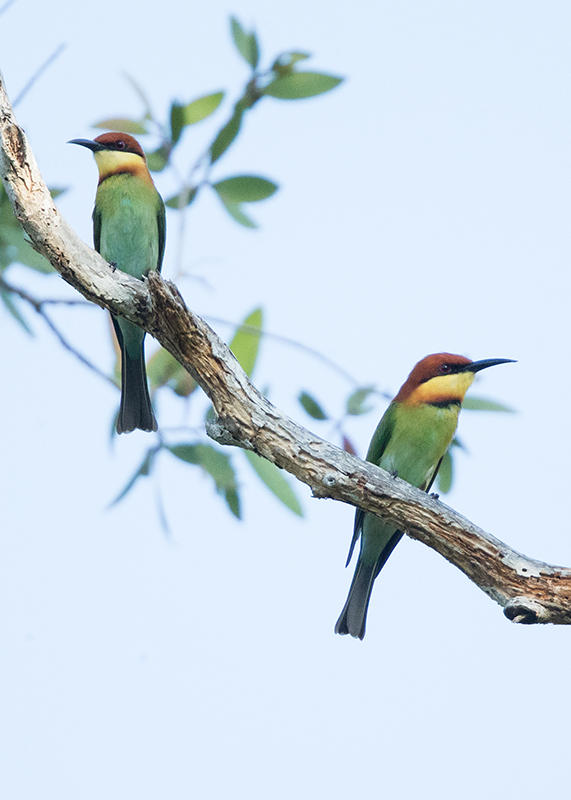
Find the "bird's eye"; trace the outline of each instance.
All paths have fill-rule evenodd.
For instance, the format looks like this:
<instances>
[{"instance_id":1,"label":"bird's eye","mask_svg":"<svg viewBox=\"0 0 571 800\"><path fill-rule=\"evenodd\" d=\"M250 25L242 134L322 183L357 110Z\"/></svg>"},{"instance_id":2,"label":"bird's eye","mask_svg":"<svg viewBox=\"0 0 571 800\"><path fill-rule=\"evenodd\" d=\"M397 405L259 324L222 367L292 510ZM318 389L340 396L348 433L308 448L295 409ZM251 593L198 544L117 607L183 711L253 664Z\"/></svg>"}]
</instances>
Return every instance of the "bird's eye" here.
<instances>
[{"instance_id":1,"label":"bird's eye","mask_svg":"<svg viewBox=\"0 0 571 800\"><path fill-rule=\"evenodd\" d=\"M439 370L440 374L446 374L450 373L451 369L451 365L446 363L445 363L440 366Z\"/></svg>"},{"instance_id":2,"label":"bird's eye","mask_svg":"<svg viewBox=\"0 0 571 800\"><path fill-rule=\"evenodd\" d=\"M124 140L118 140L115 145L117 150L125 150L126 146L126 144Z\"/></svg>"}]
</instances>

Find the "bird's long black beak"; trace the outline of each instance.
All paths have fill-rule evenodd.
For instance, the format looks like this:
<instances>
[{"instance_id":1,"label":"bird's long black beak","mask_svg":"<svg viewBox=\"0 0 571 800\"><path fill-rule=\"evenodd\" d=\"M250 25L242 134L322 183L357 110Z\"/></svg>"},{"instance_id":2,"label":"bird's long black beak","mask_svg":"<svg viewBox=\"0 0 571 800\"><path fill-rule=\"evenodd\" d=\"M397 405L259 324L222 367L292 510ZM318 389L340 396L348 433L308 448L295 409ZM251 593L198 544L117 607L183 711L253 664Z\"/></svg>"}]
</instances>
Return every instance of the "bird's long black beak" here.
<instances>
[{"instance_id":1,"label":"bird's long black beak","mask_svg":"<svg viewBox=\"0 0 571 800\"><path fill-rule=\"evenodd\" d=\"M103 149L103 146L99 143L92 140L86 139L74 139L69 141L66 143L71 143L79 145L86 147L92 151L95 152Z\"/></svg>"},{"instance_id":2,"label":"bird's long black beak","mask_svg":"<svg viewBox=\"0 0 571 800\"><path fill-rule=\"evenodd\" d=\"M471 372L475 373L486 368L501 364L508 363L515 363L515 360L511 359L499 358L494 359L485 359L477 361L474 361L464 367L464 371Z\"/></svg>"}]
</instances>

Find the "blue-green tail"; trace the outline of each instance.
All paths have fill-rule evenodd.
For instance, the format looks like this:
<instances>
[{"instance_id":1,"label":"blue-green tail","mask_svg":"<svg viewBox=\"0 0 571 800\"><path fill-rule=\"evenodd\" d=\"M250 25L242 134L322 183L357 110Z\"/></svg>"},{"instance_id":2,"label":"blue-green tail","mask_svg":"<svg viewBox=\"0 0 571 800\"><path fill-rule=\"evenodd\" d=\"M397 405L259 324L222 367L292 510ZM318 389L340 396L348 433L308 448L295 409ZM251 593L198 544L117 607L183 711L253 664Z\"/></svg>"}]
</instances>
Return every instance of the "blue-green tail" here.
<instances>
[{"instance_id":1,"label":"blue-green tail","mask_svg":"<svg viewBox=\"0 0 571 800\"><path fill-rule=\"evenodd\" d=\"M144 331L141 331L140 343L133 349L133 345L128 349L118 321L112 316L114 326L121 349L121 400L116 429L119 434L128 432L138 429L145 431L157 431L157 423L153 412L148 388L144 356Z\"/></svg>"},{"instance_id":2,"label":"blue-green tail","mask_svg":"<svg viewBox=\"0 0 571 800\"><path fill-rule=\"evenodd\" d=\"M342 635L348 634L362 640L365 636L367 613L373 586L376 578L392 552L402 537L402 532L396 531L381 550L376 558L365 558L363 552L360 553L346 603L335 626L335 632Z\"/></svg>"}]
</instances>

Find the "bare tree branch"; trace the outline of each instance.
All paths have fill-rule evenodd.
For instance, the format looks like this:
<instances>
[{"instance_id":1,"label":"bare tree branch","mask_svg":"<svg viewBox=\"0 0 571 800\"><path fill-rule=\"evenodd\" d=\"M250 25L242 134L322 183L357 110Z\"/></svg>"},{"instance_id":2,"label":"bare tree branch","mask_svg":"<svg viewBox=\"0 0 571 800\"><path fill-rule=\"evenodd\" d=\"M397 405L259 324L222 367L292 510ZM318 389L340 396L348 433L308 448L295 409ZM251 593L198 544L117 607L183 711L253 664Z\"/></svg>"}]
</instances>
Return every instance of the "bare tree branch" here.
<instances>
[{"instance_id":1,"label":"bare tree branch","mask_svg":"<svg viewBox=\"0 0 571 800\"><path fill-rule=\"evenodd\" d=\"M112 269L100 256L85 245L60 217L40 174L23 131L17 125L0 78L0 172L16 214L38 252L46 256L63 278L90 300L144 327L186 368L211 399L218 419L208 427L208 434L217 441L255 451L307 484L315 497L336 499L376 513L440 553L504 608L505 615L514 622L571 624L571 569L552 566L521 555L434 498L330 444L281 413L257 391L220 337L199 317L189 310L176 287L153 272L144 283Z\"/></svg>"}]
</instances>

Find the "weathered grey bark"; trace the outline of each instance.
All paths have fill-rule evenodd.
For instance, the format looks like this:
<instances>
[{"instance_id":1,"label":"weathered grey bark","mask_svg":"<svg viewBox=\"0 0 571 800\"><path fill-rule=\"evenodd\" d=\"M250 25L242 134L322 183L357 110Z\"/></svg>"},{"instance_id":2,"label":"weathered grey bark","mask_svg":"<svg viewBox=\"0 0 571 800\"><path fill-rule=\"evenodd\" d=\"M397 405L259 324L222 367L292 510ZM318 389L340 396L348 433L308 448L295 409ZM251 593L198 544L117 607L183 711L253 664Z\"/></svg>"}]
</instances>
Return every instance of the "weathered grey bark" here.
<instances>
[{"instance_id":1,"label":"weathered grey bark","mask_svg":"<svg viewBox=\"0 0 571 800\"><path fill-rule=\"evenodd\" d=\"M316 497L338 499L382 516L440 553L504 608L506 616L514 622L571 624L571 570L548 565L525 557L482 530L444 504L374 466L349 455L286 417L257 391L222 340L201 318L189 311L176 287L153 273L145 283L113 270L100 256L83 243L61 218L43 181L23 131L17 124L0 76L0 173L16 214L36 250L46 256L57 271L86 298L144 327L187 369L210 398L218 416L207 432L218 442L253 450L306 483Z\"/></svg>"}]
</instances>

